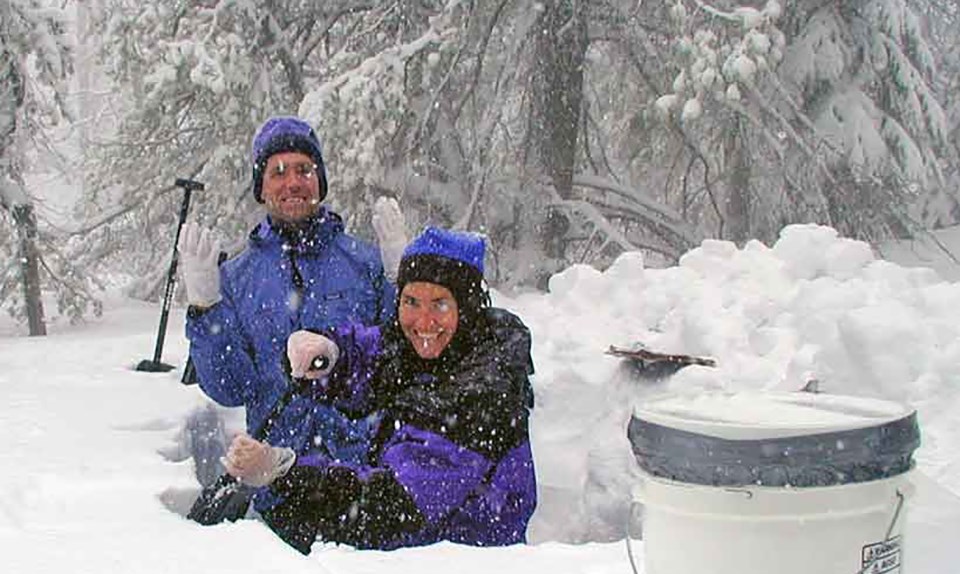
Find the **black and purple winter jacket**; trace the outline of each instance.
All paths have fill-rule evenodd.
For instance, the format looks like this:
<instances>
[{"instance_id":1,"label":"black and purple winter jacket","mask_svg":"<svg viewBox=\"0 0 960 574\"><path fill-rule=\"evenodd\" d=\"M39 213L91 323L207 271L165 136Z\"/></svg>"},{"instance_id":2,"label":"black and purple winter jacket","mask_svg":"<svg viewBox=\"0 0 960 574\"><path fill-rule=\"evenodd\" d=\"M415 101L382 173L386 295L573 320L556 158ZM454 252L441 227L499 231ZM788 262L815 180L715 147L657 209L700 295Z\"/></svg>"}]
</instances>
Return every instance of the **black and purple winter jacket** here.
<instances>
[{"instance_id":1,"label":"black and purple winter jacket","mask_svg":"<svg viewBox=\"0 0 960 574\"><path fill-rule=\"evenodd\" d=\"M525 542L526 526L536 506L536 482L528 431L528 416L534 400L528 376L533 373L530 332L518 317L502 309L486 308L466 330L461 329L438 360L420 359L395 324L383 330L352 324L330 333L342 351L336 367L328 378L328 391L352 406L355 418L376 419L368 465L331 460L320 452L299 457L296 466L272 487L286 501L264 517L286 541L306 554L316 538L367 548L387 549L426 544L444 540L479 546L499 546Z\"/></svg>"}]
</instances>

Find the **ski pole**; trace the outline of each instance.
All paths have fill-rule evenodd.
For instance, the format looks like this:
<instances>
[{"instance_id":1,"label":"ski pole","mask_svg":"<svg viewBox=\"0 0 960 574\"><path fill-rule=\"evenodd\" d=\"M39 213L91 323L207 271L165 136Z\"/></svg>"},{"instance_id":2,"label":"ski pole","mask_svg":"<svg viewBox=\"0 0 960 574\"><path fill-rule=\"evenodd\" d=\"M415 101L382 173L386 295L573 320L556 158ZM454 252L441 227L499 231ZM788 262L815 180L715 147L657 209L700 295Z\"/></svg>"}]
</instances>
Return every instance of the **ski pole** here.
<instances>
[{"instance_id":1,"label":"ski pole","mask_svg":"<svg viewBox=\"0 0 960 574\"><path fill-rule=\"evenodd\" d=\"M161 358L170 307L174 291L178 261L178 244L182 228L185 222L189 208L190 199L192 190L204 190L204 184L193 180L178 178L175 182L176 187L181 187L184 191L174 243L171 261L168 271L160 321L154 353L152 360L142 360L135 370L153 372L163 372L171 370L175 367L161 362Z\"/></svg>"}]
</instances>

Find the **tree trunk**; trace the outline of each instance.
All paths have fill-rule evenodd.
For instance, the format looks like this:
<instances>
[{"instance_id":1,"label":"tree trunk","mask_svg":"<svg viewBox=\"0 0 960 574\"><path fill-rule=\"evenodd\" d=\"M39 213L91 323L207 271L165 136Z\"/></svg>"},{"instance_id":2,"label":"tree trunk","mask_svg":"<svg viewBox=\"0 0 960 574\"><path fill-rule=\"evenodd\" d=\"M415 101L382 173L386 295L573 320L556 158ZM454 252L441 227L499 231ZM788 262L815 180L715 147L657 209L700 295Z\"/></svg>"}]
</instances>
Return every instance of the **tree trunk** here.
<instances>
[{"instance_id":1,"label":"tree trunk","mask_svg":"<svg viewBox=\"0 0 960 574\"><path fill-rule=\"evenodd\" d=\"M728 167L728 188L724 209L724 218L726 222L726 231L724 239L728 239L741 245L752 236L751 224L750 165L742 130L738 129L732 129L726 139L726 145L725 156Z\"/></svg>"},{"instance_id":2,"label":"tree trunk","mask_svg":"<svg viewBox=\"0 0 960 574\"><path fill-rule=\"evenodd\" d=\"M18 205L13 207L12 213L17 229L19 241L19 259L24 300L28 321L30 336L45 336L46 332L41 294L39 266L39 254L37 246L37 222L32 205Z\"/></svg>"},{"instance_id":3,"label":"tree trunk","mask_svg":"<svg viewBox=\"0 0 960 574\"><path fill-rule=\"evenodd\" d=\"M583 70L588 41L584 11L585 3L577 0L555 0L545 3L539 25L533 28L536 35L536 63L533 84L533 105L529 133L540 166L551 180L559 196L564 199L572 198L572 184L577 160L579 125L583 96ZM554 208L546 213L540 231L541 243L547 257L559 262L564 256L564 237L569 226L566 216Z\"/></svg>"},{"instance_id":4,"label":"tree trunk","mask_svg":"<svg viewBox=\"0 0 960 574\"><path fill-rule=\"evenodd\" d=\"M19 260L24 301L31 336L43 336L46 332L41 297L39 266L39 254L36 243L37 233L37 223L33 208L22 192L22 182L13 161L7 155L11 153L13 136L17 128L16 116L18 109L24 104L24 83L17 66L17 61L12 52L3 48L0 53L0 111L0 177L6 176L17 183L18 191L10 196L6 196L0 189L0 208L9 208L17 230L19 246L17 255Z\"/></svg>"},{"instance_id":5,"label":"tree trunk","mask_svg":"<svg viewBox=\"0 0 960 574\"><path fill-rule=\"evenodd\" d=\"M544 167L561 197L568 198L572 195L572 181L576 163L580 113L583 99L583 69L587 43L585 18L581 11L584 3L574 0L556 0L546 4L539 26L536 45L537 57L535 104L533 130L537 136L534 140Z\"/></svg>"}]
</instances>

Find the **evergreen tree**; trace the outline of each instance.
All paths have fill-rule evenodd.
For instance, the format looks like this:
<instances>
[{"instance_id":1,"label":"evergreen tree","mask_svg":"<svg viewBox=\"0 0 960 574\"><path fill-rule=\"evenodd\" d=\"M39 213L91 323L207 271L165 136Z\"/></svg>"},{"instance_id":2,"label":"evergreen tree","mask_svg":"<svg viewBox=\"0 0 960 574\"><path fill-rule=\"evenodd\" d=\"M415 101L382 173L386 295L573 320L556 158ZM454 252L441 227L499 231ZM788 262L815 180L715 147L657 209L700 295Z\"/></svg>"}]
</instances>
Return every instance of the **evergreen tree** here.
<instances>
[{"instance_id":1,"label":"evergreen tree","mask_svg":"<svg viewBox=\"0 0 960 574\"><path fill-rule=\"evenodd\" d=\"M63 11L40 0L11 0L0 3L0 207L0 254L0 303L14 316L28 323L31 335L45 335L46 327L40 293L47 290L54 295L59 311L75 320L90 310L99 314L100 304L95 296L96 282L80 271L71 253L78 244L49 224L37 208L38 192L27 188L25 174L37 163L49 164L60 162L58 154L43 137L54 126L69 116L67 80L71 71L72 59L66 36L66 23Z\"/></svg>"},{"instance_id":2,"label":"evergreen tree","mask_svg":"<svg viewBox=\"0 0 960 574\"><path fill-rule=\"evenodd\" d=\"M803 19L790 24L797 32L785 57L781 76L800 93L799 104L815 125L825 147L827 160L838 181L823 183L831 216L862 219L856 226L861 234L908 236L919 228L951 222L945 219L957 200L946 196L940 162L945 150L947 127L945 114L935 93L936 74L934 58L915 12L902 0L865 0L825 6L815 10L792 12ZM842 232L853 231L837 225Z\"/></svg>"},{"instance_id":3,"label":"evergreen tree","mask_svg":"<svg viewBox=\"0 0 960 574\"><path fill-rule=\"evenodd\" d=\"M870 0L812 5L801 1L769 1L760 9L729 2L710 4L699 1L674 3L669 11L680 32L677 47L679 74L657 103L684 141L683 164L700 166L690 173L700 179L713 212L702 210L716 221L716 234L740 241L753 237L772 240L783 223L815 221L834 226L845 234L870 239L909 235L925 227L949 222L957 201L946 189L941 167L948 125L934 89L937 80L934 58L915 13L900 0Z\"/></svg>"}]
</instances>

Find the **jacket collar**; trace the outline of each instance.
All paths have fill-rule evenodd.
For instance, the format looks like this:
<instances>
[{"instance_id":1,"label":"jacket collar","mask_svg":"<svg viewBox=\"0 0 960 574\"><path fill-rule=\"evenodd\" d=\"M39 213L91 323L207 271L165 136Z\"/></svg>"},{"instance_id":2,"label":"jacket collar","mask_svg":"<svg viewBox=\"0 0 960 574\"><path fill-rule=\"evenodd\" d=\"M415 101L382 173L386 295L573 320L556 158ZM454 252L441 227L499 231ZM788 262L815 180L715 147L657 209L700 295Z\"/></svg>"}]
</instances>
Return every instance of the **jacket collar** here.
<instances>
[{"instance_id":1,"label":"jacket collar","mask_svg":"<svg viewBox=\"0 0 960 574\"><path fill-rule=\"evenodd\" d=\"M306 222L304 226L296 229L286 228L278 224L269 216L264 219L251 231L249 239L253 247L266 249L274 247L299 253L317 253L323 251L334 239L338 235L345 231L342 217L323 206L317 215Z\"/></svg>"}]
</instances>

